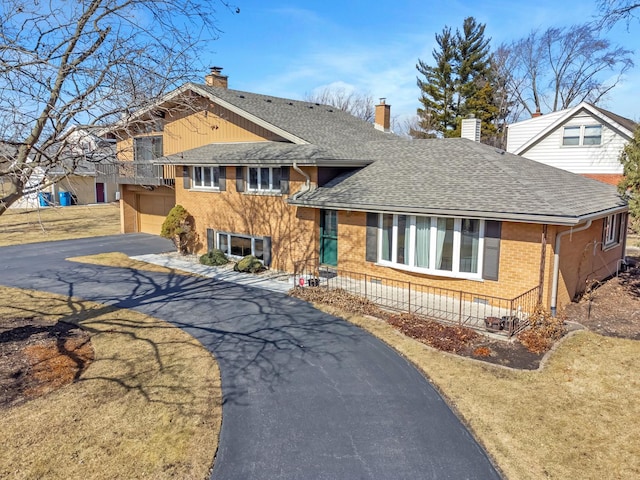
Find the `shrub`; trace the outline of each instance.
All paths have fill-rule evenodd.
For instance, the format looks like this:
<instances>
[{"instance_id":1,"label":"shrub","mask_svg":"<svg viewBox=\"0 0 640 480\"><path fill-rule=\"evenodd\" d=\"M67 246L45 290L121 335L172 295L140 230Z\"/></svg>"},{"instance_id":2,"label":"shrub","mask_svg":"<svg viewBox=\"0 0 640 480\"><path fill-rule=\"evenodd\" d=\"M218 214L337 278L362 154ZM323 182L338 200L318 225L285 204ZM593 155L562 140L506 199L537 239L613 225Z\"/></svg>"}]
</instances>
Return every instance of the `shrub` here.
<instances>
[{"instance_id":1,"label":"shrub","mask_svg":"<svg viewBox=\"0 0 640 480\"><path fill-rule=\"evenodd\" d=\"M217 249L213 249L199 258L199 262L204 265L213 266L218 266L227 264L229 261L226 255L221 250Z\"/></svg>"},{"instance_id":2,"label":"shrub","mask_svg":"<svg viewBox=\"0 0 640 480\"><path fill-rule=\"evenodd\" d=\"M193 226L194 221L192 216L188 213L186 209L180 205L175 205L170 211L162 225L161 232L161 236L172 240L178 252L185 254L192 248L195 242L195 232Z\"/></svg>"},{"instance_id":3,"label":"shrub","mask_svg":"<svg viewBox=\"0 0 640 480\"><path fill-rule=\"evenodd\" d=\"M244 256L244 258L237 262L234 268L235 271L242 272L256 273L264 269L263 264L255 256L251 255Z\"/></svg>"},{"instance_id":4,"label":"shrub","mask_svg":"<svg viewBox=\"0 0 640 480\"><path fill-rule=\"evenodd\" d=\"M518 336L518 340L531 352L537 354L543 353L549 350L555 341L559 339L566 334L567 330L564 324L564 319L560 317L554 317L546 310L539 305L529 319L530 328L522 332Z\"/></svg>"}]
</instances>

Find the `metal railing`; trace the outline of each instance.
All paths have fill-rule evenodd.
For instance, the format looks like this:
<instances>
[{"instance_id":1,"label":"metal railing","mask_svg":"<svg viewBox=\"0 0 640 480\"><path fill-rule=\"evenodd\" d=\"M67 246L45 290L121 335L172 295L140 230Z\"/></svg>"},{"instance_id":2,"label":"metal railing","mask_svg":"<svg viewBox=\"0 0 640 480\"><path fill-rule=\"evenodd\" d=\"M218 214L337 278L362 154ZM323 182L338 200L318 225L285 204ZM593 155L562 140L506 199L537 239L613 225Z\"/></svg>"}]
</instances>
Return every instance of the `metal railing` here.
<instances>
[{"instance_id":1,"label":"metal railing","mask_svg":"<svg viewBox=\"0 0 640 480\"><path fill-rule=\"evenodd\" d=\"M171 186L175 185L175 165L159 165L146 162L116 161L108 164L102 164L96 167L97 176L100 180L123 184L146 185L162 185Z\"/></svg>"},{"instance_id":2,"label":"metal railing","mask_svg":"<svg viewBox=\"0 0 640 480\"><path fill-rule=\"evenodd\" d=\"M514 298L504 298L432 286L336 268L321 266L316 262L302 261L295 264L294 284L299 287L319 287L333 289L340 289L365 298L386 310L409 313L451 324L469 327L474 329L511 336L519 332L527 326L529 317L537 308L539 287L535 287Z\"/></svg>"}]
</instances>

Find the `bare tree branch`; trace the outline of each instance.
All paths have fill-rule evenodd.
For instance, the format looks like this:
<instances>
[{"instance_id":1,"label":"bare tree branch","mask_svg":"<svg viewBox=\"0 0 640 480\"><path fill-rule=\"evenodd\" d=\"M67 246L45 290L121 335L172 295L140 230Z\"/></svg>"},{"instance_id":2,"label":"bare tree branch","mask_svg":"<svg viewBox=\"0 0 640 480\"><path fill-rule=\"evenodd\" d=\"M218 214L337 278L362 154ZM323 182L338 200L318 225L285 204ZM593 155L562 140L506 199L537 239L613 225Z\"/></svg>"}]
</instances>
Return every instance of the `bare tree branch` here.
<instances>
[{"instance_id":1,"label":"bare tree branch","mask_svg":"<svg viewBox=\"0 0 640 480\"><path fill-rule=\"evenodd\" d=\"M124 128L140 128L126 123L131 113L153 104L164 95L197 75L197 62L200 47L218 37L214 5L229 9L233 9L225 0L80 0L71 2L20 0L4 0L0 6L0 159L0 214L24 195L45 187L53 181L45 175L52 169L63 167L69 174L74 170L75 161L87 155L74 155L70 134L72 125L85 125L88 129L117 122ZM149 121L138 117L135 122Z\"/></svg>"}]
</instances>

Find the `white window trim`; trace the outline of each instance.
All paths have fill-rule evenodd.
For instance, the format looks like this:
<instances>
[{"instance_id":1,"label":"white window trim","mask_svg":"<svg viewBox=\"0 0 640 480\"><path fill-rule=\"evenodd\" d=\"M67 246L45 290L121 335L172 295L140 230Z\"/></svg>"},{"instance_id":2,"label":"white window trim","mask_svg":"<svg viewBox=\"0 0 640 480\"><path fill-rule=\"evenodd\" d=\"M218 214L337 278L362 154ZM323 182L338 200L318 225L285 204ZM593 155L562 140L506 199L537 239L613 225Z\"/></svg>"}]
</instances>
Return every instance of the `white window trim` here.
<instances>
[{"instance_id":1,"label":"white window trim","mask_svg":"<svg viewBox=\"0 0 640 480\"><path fill-rule=\"evenodd\" d=\"M220 191L219 180L220 182L220 167L216 166L211 166L200 165L196 166L191 166L191 190L210 191ZM211 177L213 181L213 177L214 179L213 170L218 168L218 185L196 185L196 178L195 169L197 168L203 169L201 178L204 179L204 169L211 169Z\"/></svg>"},{"instance_id":2,"label":"white window trim","mask_svg":"<svg viewBox=\"0 0 640 480\"><path fill-rule=\"evenodd\" d=\"M584 124L582 125L565 125L562 130L562 134L560 140L560 144L562 148L571 148L582 147L595 148L602 147L603 143L603 133L604 129L602 124ZM585 135L585 131L586 127L600 127L600 142L597 144L584 144ZM579 128L578 144L574 145L564 145L565 134L565 130L568 128Z\"/></svg>"},{"instance_id":3,"label":"white window trim","mask_svg":"<svg viewBox=\"0 0 640 480\"><path fill-rule=\"evenodd\" d=\"M411 272L436 276L482 281L484 249L485 220L478 219L480 223L479 228L477 273L465 272L460 272L460 251L462 234L461 230L462 218L454 218L454 228L453 249L452 270L441 270L430 267L415 267L415 243L416 217L424 215L393 214L393 227L391 251L391 260L382 260L383 234L383 214L379 214L377 243L378 259L376 263L381 266L390 267ZM406 215L410 226L409 259L409 265L397 262L397 243L398 215ZM430 230L429 259L429 265L434 265L437 254L437 244L435 240L437 232L437 219L445 217L430 216L431 222Z\"/></svg>"},{"instance_id":4,"label":"white window trim","mask_svg":"<svg viewBox=\"0 0 640 480\"><path fill-rule=\"evenodd\" d=\"M230 253L231 247L231 236L236 237L243 238L251 240L251 255L256 256L255 241L259 240L263 241L263 250L264 248L264 236L253 236L244 234L240 234L231 232L218 231L216 234L216 244L217 248L220 248L220 236L223 235L227 237L227 245L230 252L223 252L229 257L235 259L239 259L243 258L242 256L234 255ZM264 249L263 251L263 258L259 259L262 263L264 259Z\"/></svg>"},{"instance_id":5,"label":"white window trim","mask_svg":"<svg viewBox=\"0 0 640 480\"><path fill-rule=\"evenodd\" d=\"M275 168L280 169L280 167L252 166L248 166L245 170L246 188L246 192L253 193L280 194L281 192L280 184L274 187L273 182L273 172ZM263 168L269 168L269 185L267 189L263 189L261 186L261 177ZM253 168L257 169L258 176L257 179L257 188L252 188L250 181L250 169Z\"/></svg>"},{"instance_id":6,"label":"white window trim","mask_svg":"<svg viewBox=\"0 0 640 480\"><path fill-rule=\"evenodd\" d=\"M621 227L622 229L622 214L613 214L604 218L603 225L604 233L603 250L607 250L619 246L621 242L622 236ZM612 228L608 227L612 224L614 224Z\"/></svg>"}]
</instances>

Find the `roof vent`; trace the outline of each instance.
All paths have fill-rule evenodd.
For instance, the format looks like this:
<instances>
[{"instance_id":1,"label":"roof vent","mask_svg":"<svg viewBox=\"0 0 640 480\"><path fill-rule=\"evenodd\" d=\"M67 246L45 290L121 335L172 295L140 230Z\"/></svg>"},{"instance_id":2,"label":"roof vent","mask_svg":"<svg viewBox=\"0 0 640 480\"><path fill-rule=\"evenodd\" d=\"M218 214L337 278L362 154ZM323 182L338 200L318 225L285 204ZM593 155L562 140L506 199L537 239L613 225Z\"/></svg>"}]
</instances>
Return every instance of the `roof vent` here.
<instances>
[{"instance_id":1,"label":"roof vent","mask_svg":"<svg viewBox=\"0 0 640 480\"><path fill-rule=\"evenodd\" d=\"M288 102L288 105L293 105L293 102Z\"/></svg>"},{"instance_id":2,"label":"roof vent","mask_svg":"<svg viewBox=\"0 0 640 480\"><path fill-rule=\"evenodd\" d=\"M238 95L238 97L243 99L246 97L243 95Z\"/></svg>"},{"instance_id":3,"label":"roof vent","mask_svg":"<svg viewBox=\"0 0 640 480\"><path fill-rule=\"evenodd\" d=\"M309 105L308 107L309 109L313 109L314 108L313 105Z\"/></svg>"},{"instance_id":4,"label":"roof vent","mask_svg":"<svg viewBox=\"0 0 640 480\"><path fill-rule=\"evenodd\" d=\"M266 99L264 100L268 103L272 103L272 100L270 99Z\"/></svg>"}]
</instances>

